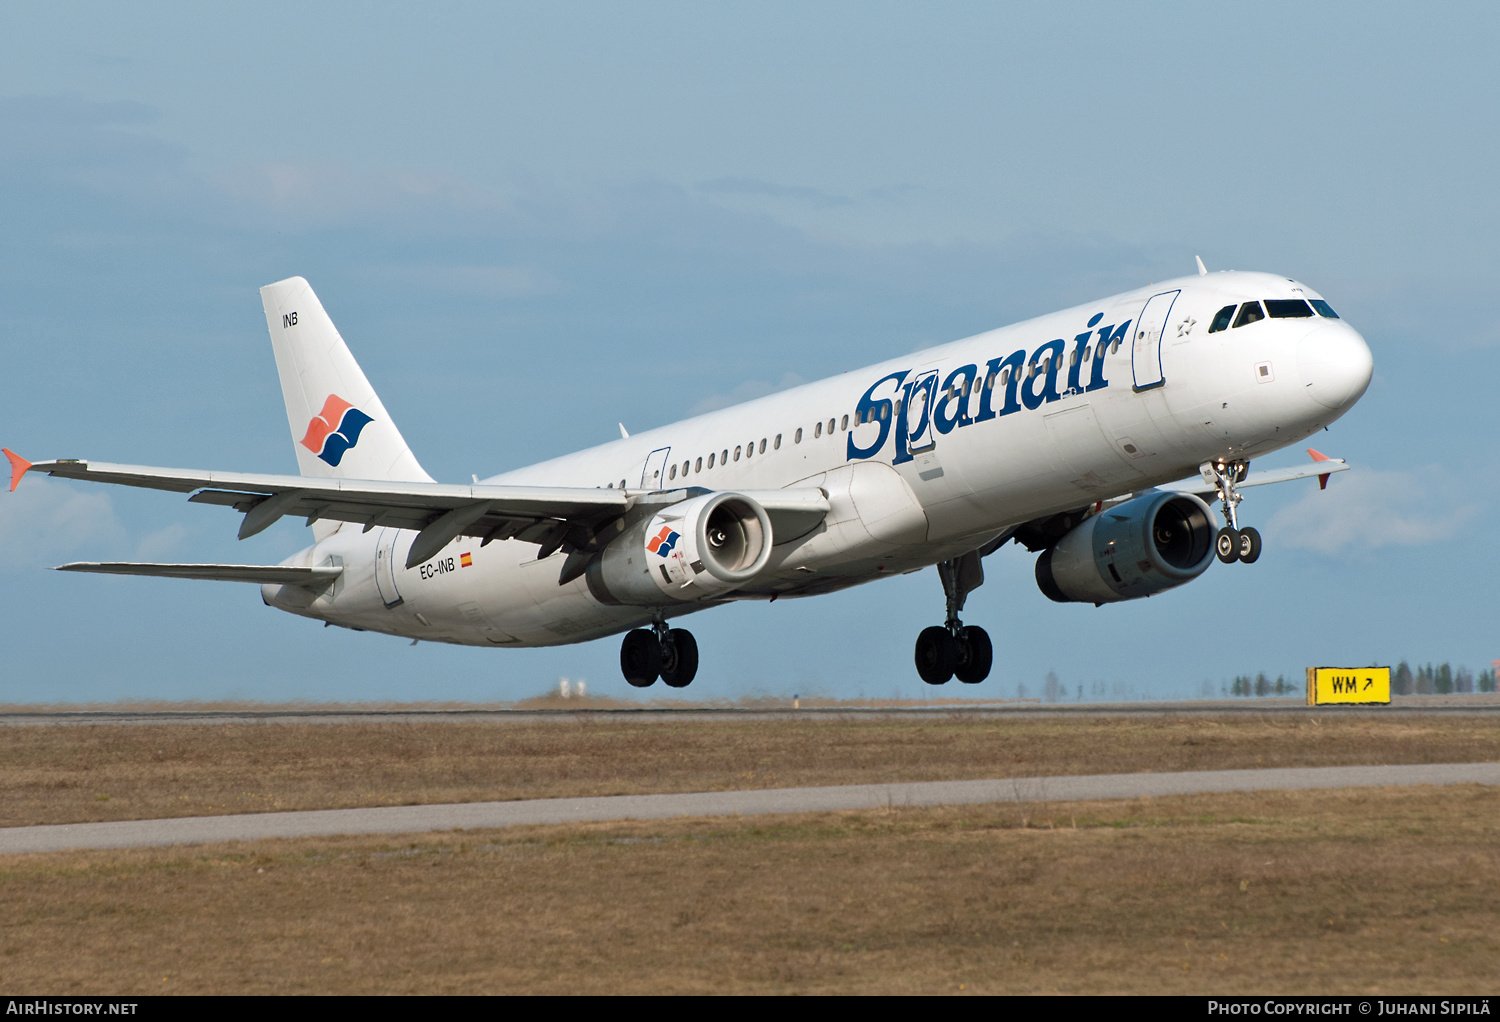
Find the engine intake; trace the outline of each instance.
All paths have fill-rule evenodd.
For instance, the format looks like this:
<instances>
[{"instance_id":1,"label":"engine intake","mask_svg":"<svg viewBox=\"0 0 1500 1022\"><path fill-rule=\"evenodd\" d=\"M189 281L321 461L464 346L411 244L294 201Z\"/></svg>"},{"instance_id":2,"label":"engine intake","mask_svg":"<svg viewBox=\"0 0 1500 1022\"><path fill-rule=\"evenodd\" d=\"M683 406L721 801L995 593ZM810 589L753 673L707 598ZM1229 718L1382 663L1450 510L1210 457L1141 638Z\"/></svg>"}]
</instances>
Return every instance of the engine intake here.
<instances>
[{"instance_id":1,"label":"engine intake","mask_svg":"<svg viewBox=\"0 0 1500 1022\"><path fill-rule=\"evenodd\" d=\"M1183 584L1201 575L1213 560L1214 518L1207 504L1192 494L1154 491L1106 510L1083 521L1037 558L1036 577L1040 590L1053 601L1105 603L1145 597Z\"/></svg>"},{"instance_id":2,"label":"engine intake","mask_svg":"<svg viewBox=\"0 0 1500 1022\"><path fill-rule=\"evenodd\" d=\"M586 576L590 590L602 603L637 605L664 605L697 601L717 596L751 580L768 564L774 539L768 514L757 501L738 493L720 492L696 497L670 506L634 525L613 541L589 566Z\"/></svg>"}]
</instances>

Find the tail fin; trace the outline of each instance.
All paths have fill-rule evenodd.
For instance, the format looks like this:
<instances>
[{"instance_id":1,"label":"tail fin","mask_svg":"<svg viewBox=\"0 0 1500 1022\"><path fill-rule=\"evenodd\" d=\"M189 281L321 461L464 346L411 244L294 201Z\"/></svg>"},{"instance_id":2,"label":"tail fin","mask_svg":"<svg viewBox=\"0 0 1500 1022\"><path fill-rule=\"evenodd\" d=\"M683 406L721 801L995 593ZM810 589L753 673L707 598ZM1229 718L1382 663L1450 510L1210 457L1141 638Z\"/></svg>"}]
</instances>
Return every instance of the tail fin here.
<instances>
[{"instance_id":1,"label":"tail fin","mask_svg":"<svg viewBox=\"0 0 1500 1022\"><path fill-rule=\"evenodd\" d=\"M301 476L338 477L396 481L431 481L431 477L422 469L306 280L295 276L260 289Z\"/></svg>"}]
</instances>

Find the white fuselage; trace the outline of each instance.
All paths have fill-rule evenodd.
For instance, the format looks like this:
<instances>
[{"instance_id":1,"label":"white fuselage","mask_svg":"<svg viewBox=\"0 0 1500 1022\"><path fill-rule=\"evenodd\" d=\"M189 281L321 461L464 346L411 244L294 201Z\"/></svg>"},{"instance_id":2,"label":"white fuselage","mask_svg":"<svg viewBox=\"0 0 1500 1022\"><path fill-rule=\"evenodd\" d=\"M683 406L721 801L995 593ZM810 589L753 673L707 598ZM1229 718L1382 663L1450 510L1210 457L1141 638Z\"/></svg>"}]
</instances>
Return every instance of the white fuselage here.
<instances>
[{"instance_id":1,"label":"white fuselage","mask_svg":"<svg viewBox=\"0 0 1500 1022\"><path fill-rule=\"evenodd\" d=\"M799 536L776 535L771 562L751 583L722 598L670 607L668 617L734 599L811 595L913 570L971 551L1012 525L1190 476L1210 458L1251 459L1296 443L1338 418L1363 394L1373 365L1363 338L1342 320L1323 317L1271 318L1210 333L1210 322L1224 306L1256 300L1320 297L1294 281L1267 273L1224 272L1169 281L1016 324L487 479L496 484L620 487L632 492L698 488L715 491L821 487L832 508L820 525ZM344 525L286 563L299 565L342 564L345 572L331 589L317 594L294 587L263 586L268 604L344 626L431 640L480 645L535 646L584 641L647 624L653 609L610 603L583 577L559 586L561 553L538 561L536 544L459 538L420 567L402 568L415 532Z\"/></svg>"}]
</instances>

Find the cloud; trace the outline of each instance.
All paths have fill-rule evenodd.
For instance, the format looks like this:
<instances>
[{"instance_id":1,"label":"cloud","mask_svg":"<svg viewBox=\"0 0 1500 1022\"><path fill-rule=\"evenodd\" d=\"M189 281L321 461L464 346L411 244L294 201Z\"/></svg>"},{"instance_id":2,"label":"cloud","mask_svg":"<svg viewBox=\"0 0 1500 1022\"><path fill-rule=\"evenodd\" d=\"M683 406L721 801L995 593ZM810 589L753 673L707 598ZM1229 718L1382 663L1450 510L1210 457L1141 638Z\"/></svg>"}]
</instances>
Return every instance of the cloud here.
<instances>
[{"instance_id":1,"label":"cloud","mask_svg":"<svg viewBox=\"0 0 1500 1022\"><path fill-rule=\"evenodd\" d=\"M180 524L175 523L164 528L154 531L143 538L137 546L134 558L143 561L160 561L180 546L188 531Z\"/></svg>"},{"instance_id":2,"label":"cloud","mask_svg":"<svg viewBox=\"0 0 1500 1022\"><path fill-rule=\"evenodd\" d=\"M690 410L690 415L698 415L728 407L801 385L808 381L794 373L787 371L775 385L761 381L748 381L740 384L727 394L717 394L706 396L694 404Z\"/></svg>"},{"instance_id":3,"label":"cloud","mask_svg":"<svg viewBox=\"0 0 1500 1022\"><path fill-rule=\"evenodd\" d=\"M821 209L854 205L854 199L805 186L788 186L749 178L727 177L699 183L698 189L712 194L733 195L752 195L799 202Z\"/></svg>"},{"instance_id":4,"label":"cloud","mask_svg":"<svg viewBox=\"0 0 1500 1022\"><path fill-rule=\"evenodd\" d=\"M119 539L125 532L115 516L109 496L101 492L80 492L64 484L42 477L28 476L14 493L0 493L0 567L13 568L46 564L59 557L72 554L88 546Z\"/></svg>"},{"instance_id":5,"label":"cloud","mask_svg":"<svg viewBox=\"0 0 1500 1022\"><path fill-rule=\"evenodd\" d=\"M445 265L411 266L393 265L382 269L372 269L370 276L375 277L385 274L393 283L398 282L426 292L492 299L507 299L556 293L562 290L563 284L548 271L525 265Z\"/></svg>"},{"instance_id":6,"label":"cloud","mask_svg":"<svg viewBox=\"0 0 1500 1022\"><path fill-rule=\"evenodd\" d=\"M1464 502L1465 491L1454 482L1443 469L1435 466L1416 472L1358 470L1332 477L1328 490L1312 492L1274 514L1267 524L1267 535L1279 545L1316 550L1325 554L1336 554L1348 549L1375 549L1388 546L1420 546L1450 540L1479 510L1478 502Z\"/></svg>"},{"instance_id":7,"label":"cloud","mask_svg":"<svg viewBox=\"0 0 1500 1022\"><path fill-rule=\"evenodd\" d=\"M0 98L0 121L11 125L45 128L64 124L89 126L150 123L158 119L158 111L150 105L132 101L92 101L73 96L61 96L26 95Z\"/></svg>"},{"instance_id":8,"label":"cloud","mask_svg":"<svg viewBox=\"0 0 1500 1022\"><path fill-rule=\"evenodd\" d=\"M243 201L276 217L281 228L302 230L354 223L365 224L392 216L430 216L441 209L446 224L452 216L472 216L475 212L496 213L507 211L509 205L486 190L451 174L428 168L407 168L391 171L366 171L339 162L279 161L249 165L212 177L212 184L230 198Z\"/></svg>"}]
</instances>

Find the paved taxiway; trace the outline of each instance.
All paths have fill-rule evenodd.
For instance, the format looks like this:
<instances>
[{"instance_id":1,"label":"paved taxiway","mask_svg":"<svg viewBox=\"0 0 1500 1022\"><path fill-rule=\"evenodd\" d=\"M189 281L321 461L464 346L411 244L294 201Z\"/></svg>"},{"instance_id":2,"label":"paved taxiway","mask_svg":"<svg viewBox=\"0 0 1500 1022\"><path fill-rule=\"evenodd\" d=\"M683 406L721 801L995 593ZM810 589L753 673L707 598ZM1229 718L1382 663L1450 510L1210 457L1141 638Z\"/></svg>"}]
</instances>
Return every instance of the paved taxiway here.
<instances>
[{"instance_id":1,"label":"paved taxiway","mask_svg":"<svg viewBox=\"0 0 1500 1022\"><path fill-rule=\"evenodd\" d=\"M0 828L0 854L35 853L70 849L156 846L317 836L402 833L596 821L797 813L957 804L1122 799L1208 792L1457 784L1500 785L1500 763L1446 764L1261 769L1050 777L792 788L694 793L549 799L272 813Z\"/></svg>"}]
</instances>

